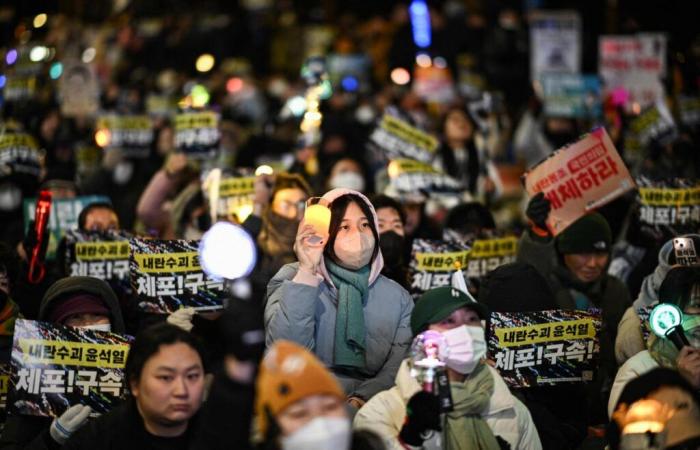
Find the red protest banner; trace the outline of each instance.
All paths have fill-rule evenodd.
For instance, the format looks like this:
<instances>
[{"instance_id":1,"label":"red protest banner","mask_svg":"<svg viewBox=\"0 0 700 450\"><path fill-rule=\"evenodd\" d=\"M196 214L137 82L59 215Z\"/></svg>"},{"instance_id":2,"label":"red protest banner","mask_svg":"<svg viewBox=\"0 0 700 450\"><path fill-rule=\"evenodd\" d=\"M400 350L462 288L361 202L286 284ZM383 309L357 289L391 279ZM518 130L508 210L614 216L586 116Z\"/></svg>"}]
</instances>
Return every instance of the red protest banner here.
<instances>
[{"instance_id":1,"label":"red protest banner","mask_svg":"<svg viewBox=\"0 0 700 450\"><path fill-rule=\"evenodd\" d=\"M548 158L529 170L525 175L525 187L530 197L542 191L551 204L551 210L548 220L548 226L552 235L557 235L588 211L593 210L610 202L626 192L635 188L635 184L605 129L601 127L594 130L572 145L559 149Z\"/></svg>"}]
</instances>

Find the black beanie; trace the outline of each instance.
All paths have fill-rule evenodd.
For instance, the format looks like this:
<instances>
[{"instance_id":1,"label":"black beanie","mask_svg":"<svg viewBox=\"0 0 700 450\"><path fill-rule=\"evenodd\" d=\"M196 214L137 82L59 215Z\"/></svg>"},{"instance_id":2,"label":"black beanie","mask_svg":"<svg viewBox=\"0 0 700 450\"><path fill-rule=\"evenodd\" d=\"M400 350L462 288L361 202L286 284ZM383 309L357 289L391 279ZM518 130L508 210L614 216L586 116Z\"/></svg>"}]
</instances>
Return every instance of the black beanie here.
<instances>
[{"instance_id":1,"label":"black beanie","mask_svg":"<svg viewBox=\"0 0 700 450\"><path fill-rule=\"evenodd\" d=\"M555 298L546 280L537 271L534 267L522 261L503 265L488 273L483 279L479 289L478 300L493 312L528 312L548 310L557 308Z\"/></svg>"},{"instance_id":2,"label":"black beanie","mask_svg":"<svg viewBox=\"0 0 700 450\"><path fill-rule=\"evenodd\" d=\"M232 297L220 321L220 328L224 342L224 351L240 361L252 361L256 363L261 359L265 348L265 335L262 308L255 302Z\"/></svg>"},{"instance_id":3,"label":"black beanie","mask_svg":"<svg viewBox=\"0 0 700 450\"><path fill-rule=\"evenodd\" d=\"M561 234L557 236L556 243L559 254L591 253L600 252L610 252L610 248L612 243L612 231L606 219L600 213L594 212L585 215L577 220L564 230Z\"/></svg>"}]
</instances>

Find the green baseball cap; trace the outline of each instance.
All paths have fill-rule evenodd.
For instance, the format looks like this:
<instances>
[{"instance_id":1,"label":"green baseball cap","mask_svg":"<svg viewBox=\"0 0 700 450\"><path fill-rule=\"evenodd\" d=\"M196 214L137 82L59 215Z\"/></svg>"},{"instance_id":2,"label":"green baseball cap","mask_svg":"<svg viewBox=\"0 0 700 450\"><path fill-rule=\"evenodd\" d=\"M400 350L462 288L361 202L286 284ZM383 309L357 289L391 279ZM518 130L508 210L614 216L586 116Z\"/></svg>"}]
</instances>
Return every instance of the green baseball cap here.
<instances>
[{"instance_id":1,"label":"green baseball cap","mask_svg":"<svg viewBox=\"0 0 700 450\"><path fill-rule=\"evenodd\" d=\"M469 308L475 311L483 321L488 318L488 309L484 305L477 302L470 296L461 290L448 286L431 289L425 292L418 300L412 312L410 322L412 331L414 336L425 330L431 324L436 323L446 318L454 311L463 307Z\"/></svg>"}]
</instances>

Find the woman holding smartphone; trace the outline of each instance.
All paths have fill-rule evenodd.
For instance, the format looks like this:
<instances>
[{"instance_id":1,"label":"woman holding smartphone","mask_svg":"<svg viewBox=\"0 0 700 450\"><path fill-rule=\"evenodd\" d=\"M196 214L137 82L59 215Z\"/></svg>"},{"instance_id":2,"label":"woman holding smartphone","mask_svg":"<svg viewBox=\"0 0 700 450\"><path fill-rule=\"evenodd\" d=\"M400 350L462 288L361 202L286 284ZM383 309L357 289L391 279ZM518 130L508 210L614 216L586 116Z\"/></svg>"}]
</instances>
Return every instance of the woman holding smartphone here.
<instances>
[{"instance_id":1,"label":"woman holding smartphone","mask_svg":"<svg viewBox=\"0 0 700 450\"><path fill-rule=\"evenodd\" d=\"M351 405L358 408L374 395L392 385L397 371L411 342L410 318L413 302L408 292L395 282L382 275L383 259L379 249L377 219L374 207L364 195L356 191L341 188L330 191L315 202L330 209L330 222L326 231L317 218L306 217L300 224L294 247L298 262L285 265L269 283L265 312L266 340L268 346L278 339L291 340L310 349L338 378Z\"/></svg>"}]
</instances>

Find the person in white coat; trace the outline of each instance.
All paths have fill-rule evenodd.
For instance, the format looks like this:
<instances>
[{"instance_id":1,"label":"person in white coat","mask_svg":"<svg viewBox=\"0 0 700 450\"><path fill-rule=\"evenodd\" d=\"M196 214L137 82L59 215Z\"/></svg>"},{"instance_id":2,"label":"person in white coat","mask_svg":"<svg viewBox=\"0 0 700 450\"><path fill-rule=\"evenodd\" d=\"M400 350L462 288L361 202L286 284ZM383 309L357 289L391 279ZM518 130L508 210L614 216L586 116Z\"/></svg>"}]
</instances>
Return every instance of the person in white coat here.
<instances>
[{"instance_id":1,"label":"person in white coat","mask_svg":"<svg viewBox=\"0 0 700 450\"><path fill-rule=\"evenodd\" d=\"M470 355L466 357L449 357L446 362L454 408L451 412L440 414L437 397L422 391L420 385L410 374L410 360L404 360L397 374L395 386L376 395L359 410L354 420L354 429L374 431L383 438L388 449L442 449L446 450L500 449L505 442L514 450L538 450L542 448L538 434L528 410L510 391L498 372L483 360L486 347L482 322L488 314L484 306L475 302L462 291L451 287L444 287L429 290L417 302L411 317L411 327L415 336L427 329L442 332L450 348L450 355ZM455 349L464 342L468 342L468 348Z\"/></svg>"}]
</instances>

